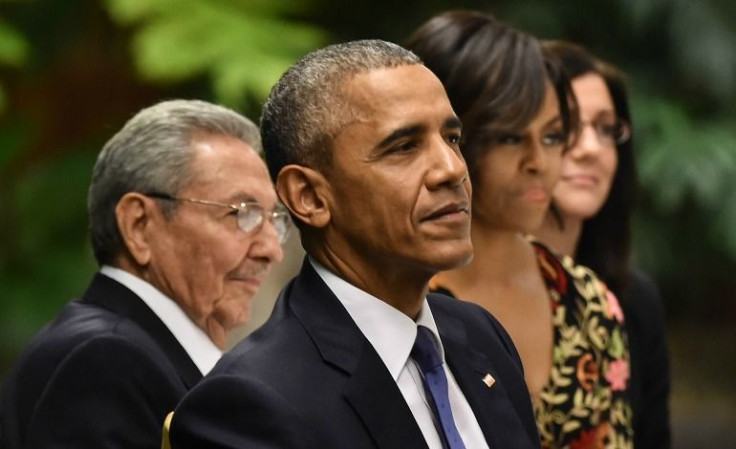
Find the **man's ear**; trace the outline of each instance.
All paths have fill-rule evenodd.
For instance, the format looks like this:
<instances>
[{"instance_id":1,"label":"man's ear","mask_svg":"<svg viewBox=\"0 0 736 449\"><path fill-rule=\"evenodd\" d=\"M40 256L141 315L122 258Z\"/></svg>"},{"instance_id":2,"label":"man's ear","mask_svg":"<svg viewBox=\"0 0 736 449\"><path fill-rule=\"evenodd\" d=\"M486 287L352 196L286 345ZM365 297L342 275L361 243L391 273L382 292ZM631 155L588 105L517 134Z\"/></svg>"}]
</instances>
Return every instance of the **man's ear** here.
<instances>
[{"instance_id":1,"label":"man's ear","mask_svg":"<svg viewBox=\"0 0 736 449\"><path fill-rule=\"evenodd\" d=\"M154 200L144 195L133 192L128 192L119 201L115 209L118 228L122 238L122 241L131 256L139 266L145 266L151 261L151 250L148 239L147 227L151 226L152 215L156 213L161 214L156 205Z\"/></svg>"},{"instance_id":2,"label":"man's ear","mask_svg":"<svg viewBox=\"0 0 736 449\"><path fill-rule=\"evenodd\" d=\"M318 228L324 228L329 222L331 217L330 208L330 187L328 182L320 172L307 167L292 164L282 168L277 178L276 190L282 202L296 218L311 227Z\"/></svg>"}]
</instances>

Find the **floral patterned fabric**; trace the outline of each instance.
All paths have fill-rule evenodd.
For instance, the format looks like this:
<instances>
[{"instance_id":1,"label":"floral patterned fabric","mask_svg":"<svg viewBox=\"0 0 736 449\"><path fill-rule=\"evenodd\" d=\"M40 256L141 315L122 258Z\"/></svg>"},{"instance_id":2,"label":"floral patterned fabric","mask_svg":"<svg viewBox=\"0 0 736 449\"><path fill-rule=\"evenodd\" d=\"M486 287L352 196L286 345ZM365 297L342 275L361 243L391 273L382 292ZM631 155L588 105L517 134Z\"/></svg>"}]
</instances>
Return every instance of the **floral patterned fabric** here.
<instances>
[{"instance_id":1,"label":"floral patterned fabric","mask_svg":"<svg viewBox=\"0 0 736 449\"><path fill-rule=\"evenodd\" d=\"M632 412L627 390L630 370L628 345L624 327L624 316L617 299L590 269L575 264L571 258L558 256L538 242L530 240L535 249L540 269L549 293L554 325L552 370L549 381L533 404L543 449L631 449L633 445ZM456 297L450 290L438 285L432 285L434 291Z\"/></svg>"},{"instance_id":2,"label":"floral patterned fabric","mask_svg":"<svg viewBox=\"0 0 736 449\"><path fill-rule=\"evenodd\" d=\"M549 382L542 390L534 406L543 449L628 449L633 447L632 415L630 402L626 391L629 378L629 355L622 312L617 299L589 269L575 264L570 257L559 257L537 242L533 243L542 274L549 292L554 325L553 364Z\"/></svg>"}]
</instances>

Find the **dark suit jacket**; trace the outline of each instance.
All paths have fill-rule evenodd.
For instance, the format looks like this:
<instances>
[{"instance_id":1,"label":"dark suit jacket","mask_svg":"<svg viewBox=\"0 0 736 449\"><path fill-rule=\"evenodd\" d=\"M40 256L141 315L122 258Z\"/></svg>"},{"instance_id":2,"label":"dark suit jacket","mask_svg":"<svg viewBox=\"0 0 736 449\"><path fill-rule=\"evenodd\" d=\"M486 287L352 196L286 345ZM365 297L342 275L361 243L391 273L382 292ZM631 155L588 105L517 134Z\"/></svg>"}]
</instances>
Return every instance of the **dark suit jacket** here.
<instances>
[{"instance_id":1,"label":"dark suit jacket","mask_svg":"<svg viewBox=\"0 0 736 449\"><path fill-rule=\"evenodd\" d=\"M171 432L172 449L221 448L402 449L427 447L420 430L398 387L379 356L341 304L306 260L301 273L284 289L267 323L225 356L210 374L184 398L175 412ZM520 359L509 337L493 317L475 305L432 294L429 303L440 333L449 366L472 408L491 449L540 448L529 395L524 382ZM481 380L489 372L498 382L489 389Z\"/></svg>"},{"instance_id":2,"label":"dark suit jacket","mask_svg":"<svg viewBox=\"0 0 736 449\"><path fill-rule=\"evenodd\" d=\"M166 415L201 377L199 370L172 334L139 297L117 282L98 273L81 300L68 303L56 318L39 333L20 357L3 386L1 417L2 449L35 448L159 448L161 439L161 427Z\"/></svg>"}]
</instances>

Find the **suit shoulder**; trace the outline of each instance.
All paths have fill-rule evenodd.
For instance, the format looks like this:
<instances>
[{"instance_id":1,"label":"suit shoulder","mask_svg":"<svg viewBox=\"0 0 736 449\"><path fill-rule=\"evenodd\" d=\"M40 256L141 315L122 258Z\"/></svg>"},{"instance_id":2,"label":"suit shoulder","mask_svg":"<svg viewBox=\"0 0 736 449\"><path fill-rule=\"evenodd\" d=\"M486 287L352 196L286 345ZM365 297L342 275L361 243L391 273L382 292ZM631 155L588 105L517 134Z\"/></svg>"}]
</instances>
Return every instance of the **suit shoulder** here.
<instances>
[{"instance_id":1,"label":"suit shoulder","mask_svg":"<svg viewBox=\"0 0 736 449\"><path fill-rule=\"evenodd\" d=\"M99 306L73 301L65 306L53 321L48 324L33 338L24 352L24 355L36 353L55 353L61 356L67 355L76 349L82 347L88 350L98 347L101 340L106 342L102 347L108 345L135 348L125 343L129 341L140 344L150 338L137 324L125 318Z\"/></svg>"},{"instance_id":2,"label":"suit shoulder","mask_svg":"<svg viewBox=\"0 0 736 449\"><path fill-rule=\"evenodd\" d=\"M428 294L428 301L432 310L438 310L460 319L465 323L474 326L488 327L490 323L493 328L502 327L499 321L488 311L484 308L476 304L469 301L460 300L442 293L435 292Z\"/></svg>"},{"instance_id":3,"label":"suit shoulder","mask_svg":"<svg viewBox=\"0 0 736 449\"><path fill-rule=\"evenodd\" d=\"M73 302L66 306L56 318L32 339L30 343L17 360L7 382L13 382L20 388L27 388L39 394L48 385L80 374L91 383L104 379L106 375L121 382L132 379L138 374L154 376L161 364L158 360L164 360L165 356L148 334L131 321L99 307Z\"/></svg>"},{"instance_id":4,"label":"suit shoulder","mask_svg":"<svg viewBox=\"0 0 736 449\"><path fill-rule=\"evenodd\" d=\"M56 447L54 443L63 441L74 447L90 447L111 444L117 447L133 447L133 441L155 442L160 436L161 423L166 413L171 410L186 391L175 373L155 354L150 352L145 345L115 333L104 333L65 347L68 351L58 356L53 350L59 347L49 343L40 345L17 366L7 381L3 395L3 413L17 435L24 435L31 447ZM120 445L112 444L114 438Z\"/></svg>"},{"instance_id":5,"label":"suit shoulder","mask_svg":"<svg viewBox=\"0 0 736 449\"><path fill-rule=\"evenodd\" d=\"M293 361L298 360L307 353L315 349L311 338L294 316L276 321L270 320L263 326L238 343L220 359L212 373L220 373L254 371L264 372L272 368L278 370Z\"/></svg>"},{"instance_id":6,"label":"suit shoulder","mask_svg":"<svg viewBox=\"0 0 736 449\"><path fill-rule=\"evenodd\" d=\"M518 356L516 349L507 332L501 323L497 320L495 316L484 308L472 302L461 300L439 293L429 293L428 300L434 315L436 311L461 320L467 331L474 335L482 335L491 336L502 344L505 350L515 357Z\"/></svg>"},{"instance_id":7,"label":"suit shoulder","mask_svg":"<svg viewBox=\"0 0 736 449\"><path fill-rule=\"evenodd\" d=\"M496 344L499 348L507 353L523 373L523 369L519 354L509 334L500 322L492 314L482 307L472 302L460 300L441 294L433 293L428 296L428 301L432 310L441 332L443 327L457 319L461 321L462 325L473 345L481 342L484 346L490 343ZM451 318L442 319L441 315Z\"/></svg>"},{"instance_id":8,"label":"suit shoulder","mask_svg":"<svg viewBox=\"0 0 736 449\"><path fill-rule=\"evenodd\" d=\"M308 420L293 407L292 403L270 384L260 379L242 373L238 375L226 374L218 374L207 376L195 387L185 395L176 408L171 425L170 435L172 446L184 448L207 447L223 444L225 439L230 447L251 447L255 441L262 442L268 441L268 447L313 448L326 446L317 442L314 427L308 424ZM216 418L226 415L227 419Z\"/></svg>"},{"instance_id":9,"label":"suit shoulder","mask_svg":"<svg viewBox=\"0 0 736 449\"><path fill-rule=\"evenodd\" d=\"M83 377L95 381L95 376L88 376L87 373L94 373L101 376L108 372L112 378L124 379L133 377L137 374L153 376L157 370L151 368L162 365L156 360L164 360L164 355L143 331L134 333L116 331L122 323L114 322L101 323L97 320L87 321L87 327L81 329L75 326L68 329L62 328L46 333L32 343L22 355L16 367L21 377L24 373L33 373L36 378L46 378L47 382L76 373L85 373Z\"/></svg>"}]
</instances>

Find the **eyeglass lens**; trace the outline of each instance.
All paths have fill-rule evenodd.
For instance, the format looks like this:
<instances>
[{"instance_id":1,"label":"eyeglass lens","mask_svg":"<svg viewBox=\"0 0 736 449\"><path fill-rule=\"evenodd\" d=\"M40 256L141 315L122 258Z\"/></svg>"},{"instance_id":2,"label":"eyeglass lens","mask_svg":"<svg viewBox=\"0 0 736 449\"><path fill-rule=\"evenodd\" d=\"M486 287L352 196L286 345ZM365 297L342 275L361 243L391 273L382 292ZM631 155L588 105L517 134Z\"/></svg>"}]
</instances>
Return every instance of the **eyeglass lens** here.
<instances>
[{"instance_id":1,"label":"eyeglass lens","mask_svg":"<svg viewBox=\"0 0 736 449\"><path fill-rule=\"evenodd\" d=\"M630 136L630 130L628 125L624 120L613 118L600 118L587 122L581 120L581 126L590 125L595 132L601 144L606 145L612 145L621 144L627 141Z\"/></svg>"},{"instance_id":2,"label":"eyeglass lens","mask_svg":"<svg viewBox=\"0 0 736 449\"><path fill-rule=\"evenodd\" d=\"M287 213L281 211L273 213L266 212L264 209L257 205L244 203L239 210L238 215L238 224L241 229L247 233L252 232L264 223L264 220L268 214L273 217L273 223L279 237L281 244L285 240L289 229L289 218Z\"/></svg>"}]
</instances>

